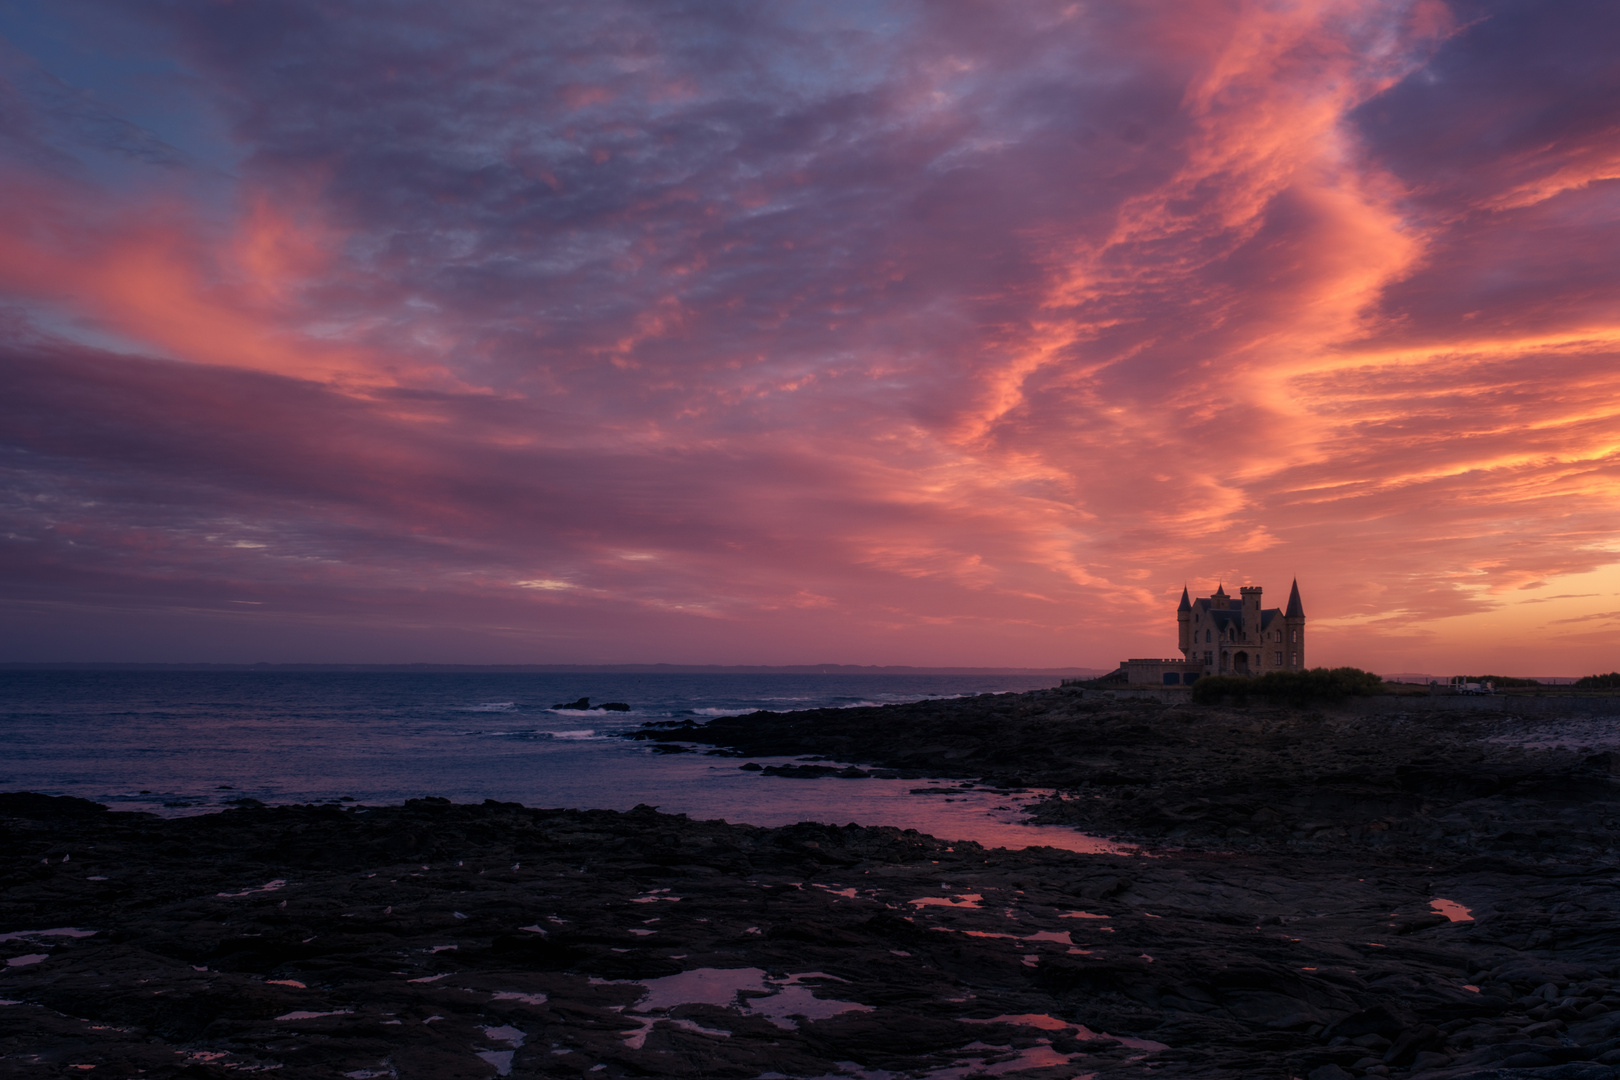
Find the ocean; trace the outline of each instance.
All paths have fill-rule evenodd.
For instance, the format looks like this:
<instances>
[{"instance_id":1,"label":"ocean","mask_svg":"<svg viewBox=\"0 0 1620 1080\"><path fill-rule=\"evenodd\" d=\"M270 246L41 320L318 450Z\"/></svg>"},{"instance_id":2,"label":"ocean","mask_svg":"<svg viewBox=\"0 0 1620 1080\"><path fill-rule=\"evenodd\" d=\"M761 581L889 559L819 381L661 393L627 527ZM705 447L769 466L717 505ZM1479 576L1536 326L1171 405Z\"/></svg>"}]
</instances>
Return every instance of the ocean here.
<instances>
[{"instance_id":1,"label":"ocean","mask_svg":"<svg viewBox=\"0 0 1620 1080\"><path fill-rule=\"evenodd\" d=\"M693 817L768 826L810 821L916 828L942 838L1015 848L1041 844L1083 851L1109 850L1109 845L1065 828L1026 825L1020 809L1043 793L994 791L952 781L791 779L742 770L740 759L702 754L663 754L621 735L649 721L888 703L1051 687L1052 677L1003 675L407 673L388 672L0 671L0 790L78 796L120 809L174 815L214 812L245 798L273 804L343 801L382 805L433 794L459 802L493 799L540 807L627 810L641 803ZM628 713L555 709L580 698L630 705ZM790 759L758 757L757 764L787 763Z\"/></svg>"}]
</instances>

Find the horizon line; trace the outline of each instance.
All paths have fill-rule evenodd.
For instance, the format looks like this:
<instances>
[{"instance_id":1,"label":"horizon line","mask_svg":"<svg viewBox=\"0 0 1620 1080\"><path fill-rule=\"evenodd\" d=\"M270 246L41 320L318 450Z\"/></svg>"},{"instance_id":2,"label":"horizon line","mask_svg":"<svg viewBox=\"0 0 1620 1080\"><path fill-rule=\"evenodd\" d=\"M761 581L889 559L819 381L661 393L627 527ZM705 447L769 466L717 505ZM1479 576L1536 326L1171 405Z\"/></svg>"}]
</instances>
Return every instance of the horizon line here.
<instances>
[{"instance_id":1,"label":"horizon line","mask_svg":"<svg viewBox=\"0 0 1620 1080\"><path fill-rule=\"evenodd\" d=\"M430 662L382 663L250 662L129 662L107 661L0 661L0 671L129 670L253 671L276 670L357 672L417 671L422 672L483 672L576 674L599 673L748 673L765 674L866 673L1063 675L1106 671L1111 669L1080 665L1053 667L1001 667L985 665L890 665L814 664L778 665L641 663L599 664L461 664Z\"/></svg>"}]
</instances>

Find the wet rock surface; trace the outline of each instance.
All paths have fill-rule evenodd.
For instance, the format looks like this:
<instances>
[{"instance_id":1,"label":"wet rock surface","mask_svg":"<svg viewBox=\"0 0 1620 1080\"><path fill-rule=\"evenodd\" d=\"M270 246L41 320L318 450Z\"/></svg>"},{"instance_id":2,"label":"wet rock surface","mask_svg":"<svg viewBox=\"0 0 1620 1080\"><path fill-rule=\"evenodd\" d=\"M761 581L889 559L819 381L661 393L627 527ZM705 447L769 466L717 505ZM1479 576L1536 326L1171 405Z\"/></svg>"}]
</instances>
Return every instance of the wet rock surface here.
<instances>
[{"instance_id":1,"label":"wet rock surface","mask_svg":"<svg viewBox=\"0 0 1620 1080\"><path fill-rule=\"evenodd\" d=\"M1410 855L1518 854L1613 860L1620 791L1613 782L1616 752L1582 747L1582 739L1620 743L1620 698L1612 716L1582 716L1559 726L1504 714L1426 711L1421 697L1404 714L1368 715L1353 703L1329 709L1228 708L1111 701L1063 689L884 706L725 717L697 727L649 726L631 736L661 744L708 744L728 754L804 756L890 770L876 775L973 779L992 787L1056 788L1034 820L1176 849L1290 852L1400 852ZM1513 742L1527 730L1552 726L1568 746L1528 752ZM806 775L843 775L826 764L789 767Z\"/></svg>"},{"instance_id":2,"label":"wet rock surface","mask_svg":"<svg viewBox=\"0 0 1620 1080\"><path fill-rule=\"evenodd\" d=\"M35 795L0 795L0 1076L228 1076L268 1069L283 1077L688 1076L1156 1076L1337 1078L1344 1076L1611 1078L1620 1059L1620 872L1614 852L1616 789L1579 751L1515 751L1469 720L1099 705L1052 693L720 721L705 728L653 729L747 754L809 754L889 772L1059 787L1042 816L1152 843L1143 856L988 850L888 828L818 825L762 829L661 814L565 811L420 799L399 807L260 807L168 820Z\"/></svg>"}]
</instances>

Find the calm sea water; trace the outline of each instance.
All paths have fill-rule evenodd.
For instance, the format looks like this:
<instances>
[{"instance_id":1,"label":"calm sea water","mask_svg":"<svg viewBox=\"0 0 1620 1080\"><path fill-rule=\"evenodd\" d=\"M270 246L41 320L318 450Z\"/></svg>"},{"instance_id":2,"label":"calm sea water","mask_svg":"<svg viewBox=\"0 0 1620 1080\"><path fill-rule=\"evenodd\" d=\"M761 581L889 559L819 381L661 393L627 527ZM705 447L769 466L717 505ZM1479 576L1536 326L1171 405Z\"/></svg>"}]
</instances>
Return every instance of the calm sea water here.
<instances>
[{"instance_id":1,"label":"calm sea water","mask_svg":"<svg viewBox=\"0 0 1620 1080\"><path fill-rule=\"evenodd\" d=\"M378 805L431 794L462 802L490 798L543 807L626 809L644 803L695 817L771 826L803 821L891 825L1008 848L1044 844L1080 850L1102 850L1099 842L1066 829L1023 825L1020 808L1039 793L1011 795L944 782L778 778L738 769L738 759L697 754L660 754L620 735L652 720L861 705L1032 689L1053 684L1043 677L884 675L634 675L216 672L0 672L0 788L79 796L115 807L174 815L214 811L243 796L274 804L350 800ZM556 710L553 705L582 698L631 704L629 713ZM951 794L914 795L913 789L945 787Z\"/></svg>"}]
</instances>

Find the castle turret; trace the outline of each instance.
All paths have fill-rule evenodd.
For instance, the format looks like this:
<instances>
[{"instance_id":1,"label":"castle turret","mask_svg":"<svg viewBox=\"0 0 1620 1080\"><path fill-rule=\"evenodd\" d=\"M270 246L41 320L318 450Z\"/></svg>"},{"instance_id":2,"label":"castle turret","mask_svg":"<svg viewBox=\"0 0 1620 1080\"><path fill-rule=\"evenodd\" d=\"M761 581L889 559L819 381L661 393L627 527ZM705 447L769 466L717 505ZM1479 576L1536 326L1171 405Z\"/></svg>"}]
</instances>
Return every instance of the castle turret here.
<instances>
[{"instance_id":1,"label":"castle turret","mask_svg":"<svg viewBox=\"0 0 1620 1080\"><path fill-rule=\"evenodd\" d=\"M1305 669L1305 617L1296 578L1293 583L1287 607L1284 614L1284 630L1286 666L1288 670L1301 671Z\"/></svg>"},{"instance_id":2,"label":"castle turret","mask_svg":"<svg viewBox=\"0 0 1620 1080\"><path fill-rule=\"evenodd\" d=\"M1183 593L1177 611L1179 648L1185 656L1190 656L1191 642L1191 629L1192 607L1188 591L1184 584Z\"/></svg>"}]
</instances>

